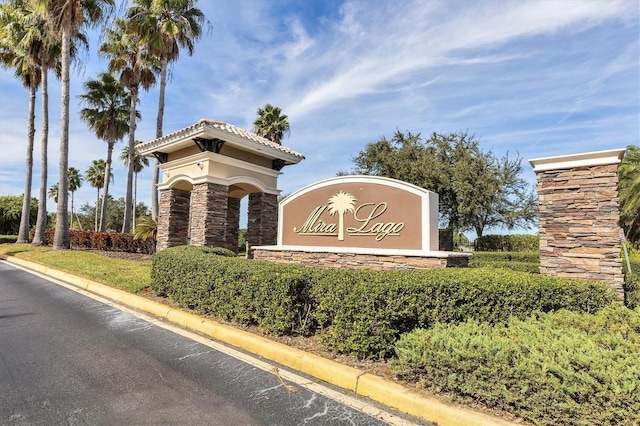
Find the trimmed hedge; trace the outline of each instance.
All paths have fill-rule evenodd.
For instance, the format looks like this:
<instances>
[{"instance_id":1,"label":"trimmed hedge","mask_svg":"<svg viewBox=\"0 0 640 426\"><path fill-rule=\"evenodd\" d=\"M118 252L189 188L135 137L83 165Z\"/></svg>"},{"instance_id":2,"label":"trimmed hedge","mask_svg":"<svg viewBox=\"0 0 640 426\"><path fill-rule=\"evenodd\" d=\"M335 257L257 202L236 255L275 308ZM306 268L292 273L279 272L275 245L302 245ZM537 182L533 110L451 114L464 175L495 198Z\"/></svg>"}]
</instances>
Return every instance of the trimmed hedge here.
<instances>
[{"instance_id":1,"label":"trimmed hedge","mask_svg":"<svg viewBox=\"0 0 640 426\"><path fill-rule=\"evenodd\" d=\"M503 251L507 252L530 251L539 251L539 235L519 234L515 234L513 235L488 235L477 238L474 244L474 250L479 251Z\"/></svg>"},{"instance_id":2,"label":"trimmed hedge","mask_svg":"<svg viewBox=\"0 0 640 426\"><path fill-rule=\"evenodd\" d=\"M15 243L17 240L17 236L15 235L0 235L0 244L9 243Z\"/></svg>"},{"instance_id":3,"label":"trimmed hedge","mask_svg":"<svg viewBox=\"0 0 640 426\"><path fill-rule=\"evenodd\" d=\"M539 265L540 259L539 250L534 252L473 252L472 254L471 261L482 262L521 262L534 263Z\"/></svg>"},{"instance_id":4,"label":"trimmed hedge","mask_svg":"<svg viewBox=\"0 0 640 426\"><path fill-rule=\"evenodd\" d=\"M105 251L110 251L151 254L155 252L155 241L149 240L136 239L133 234L125 234L117 232L106 232L82 231L70 229L69 234L71 248L78 249L91 249ZM53 245L55 231L52 227L45 230L45 245ZM30 234L30 239L34 238L34 230Z\"/></svg>"},{"instance_id":5,"label":"trimmed hedge","mask_svg":"<svg viewBox=\"0 0 640 426\"><path fill-rule=\"evenodd\" d=\"M401 334L417 328L428 328L439 322L462 322L470 318L493 323L504 322L511 316L525 317L537 310L546 312L564 308L584 312L595 311L610 303L613 297L604 284L570 280L497 269L442 269L403 271L377 271L313 268L294 265L281 265L239 258L216 257L203 247L178 247L164 250L155 255L152 262L152 288L157 294L169 297L183 306L239 323L257 325L267 332L277 334L319 334L324 343L336 352L353 354L363 358L384 358L393 355L395 342Z\"/></svg>"},{"instance_id":6,"label":"trimmed hedge","mask_svg":"<svg viewBox=\"0 0 640 426\"><path fill-rule=\"evenodd\" d=\"M539 274L540 260L539 252L474 252L469 262L469 267L475 268L480 267L503 268L518 271Z\"/></svg>"},{"instance_id":7,"label":"trimmed hedge","mask_svg":"<svg viewBox=\"0 0 640 426\"><path fill-rule=\"evenodd\" d=\"M563 308L583 312L593 312L609 304L614 297L604 284L564 279L505 270L484 268L474 269L455 268L412 271L358 271L346 270L326 271L318 275L313 283L312 294L317 304L315 314L323 341L336 352L353 354L363 358L386 358L393 354L395 342L401 334L417 328L429 328L438 323L458 323L471 319L491 323L505 322L512 316L523 318L535 311L549 312Z\"/></svg>"},{"instance_id":8,"label":"trimmed hedge","mask_svg":"<svg viewBox=\"0 0 640 426\"><path fill-rule=\"evenodd\" d=\"M153 256L151 277L153 290L159 295L168 297L182 305L202 313L212 314L237 323L258 325L263 331L279 335L286 334L309 334L313 328L311 321L311 301L309 297L312 270L308 268L280 265L237 258L233 252L221 248L211 249L202 247L182 246L163 250Z\"/></svg>"},{"instance_id":9,"label":"trimmed hedge","mask_svg":"<svg viewBox=\"0 0 640 426\"><path fill-rule=\"evenodd\" d=\"M640 311L627 309L617 303L593 315L565 311L535 315L523 320L512 318L505 324L493 326L487 323L467 322L459 325L437 324L432 330L416 330L401 337L396 346L397 359L391 362L392 371L426 386L437 387L463 398L471 398L493 408L506 410L538 425L640 425Z\"/></svg>"}]
</instances>

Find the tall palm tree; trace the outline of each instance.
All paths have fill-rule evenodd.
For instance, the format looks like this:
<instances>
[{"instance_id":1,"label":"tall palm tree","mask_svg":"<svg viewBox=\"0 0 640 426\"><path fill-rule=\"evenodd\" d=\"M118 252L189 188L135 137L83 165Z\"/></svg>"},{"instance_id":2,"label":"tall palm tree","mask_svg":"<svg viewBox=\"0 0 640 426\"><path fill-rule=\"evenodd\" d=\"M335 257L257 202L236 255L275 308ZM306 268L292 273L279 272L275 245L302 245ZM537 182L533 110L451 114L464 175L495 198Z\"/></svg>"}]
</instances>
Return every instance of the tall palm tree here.
<instances>
[{"instance_id":1,"label":"tall palm tree","mask_svg":"<svg viewBox=\"0 0 640 426\"><path fill-rule=\"evenodd\" d=\"M620 203L621 211L621 218L620 222L627 236L627 239L636 245L640 245L640 146L628 146L618 170Z\"/></svg>"},{"instance_id":2,"label":"tall palm tree","mask_svg":"<svg viewBox=\"0 0 640 426\"><path fill-rule=\"evenodd\" d=\"M29 53L31 49L22 42L28 32L30 24L26 18L25 1L13 1L0 5L0 64L5 68L13 68L15 76L21 80L23 84L29 91L29 99L27 133L26 171L23 203L17 243L25 243L29 241L30 219L30 208L33 162L33 152L35 136L35 106L37 89L40 84L40 68Z\"/></svg>"},{"instance_id":3,"label":"tall palm tree","mask_svg":"<svg viewBox=\"0 0 640 426\"><path fill-rule=\"evenodd\" d=\"M114 7L114 0L38 0L46 9L48 13L48 22L53 33L59 37L61 45L61 110L59 170L60 194L59 201L57 205L56 224L53 246L54 249L70 249L68 210L67 212L68 196L68 181L67 177L68 167L69 136L70 66L72 37L79 33L81 28L86 24L96 25L102 21L105 12Z\"/></svg>"},{"instance_id":4,"label":"tall palm tree","mask_svg":"<svg viewBox=\"0 0 640 426\"><path fill-rule=\"evenodd\" d=\"M344 241L344 214L348 212L354 213L356 200L354 196L341 190L339 193L331 197L328 201L328 211L331 216L338 214L339 219L338 232L338 241Z\"/></svg>"},{"instance_id":5,"label":"tall palm tree","mask_svg":"<svg viewBox=\"0 0 640 426\"><path fill-rule=\"evenodd\" d=\"M290 127L287 115L282 114L281 108L266 104L264 108L258 108L257 113L258 117L253 124L253 132L270 140L275 143L280 144L284 135L290 133Z\"/></svg>"},{"instance_id":6,"label":"tall palm tree","mask_svg":"<svg viewBox=\"0 0 640 426\"><path fill-rule=\"evenodd\" d=\"M48 130L49 126L48 109L48 75L49 69L53 69L58 77L61 72L61 42L51 30L48 12L49 2L31 0L13 0L9 4L15 6L14 21L8 31L14 38L13 47L18 50L25 51L30 65L39 69L38 81L41 82L42 92L42 122L41 155L40 195L38 199L38 212L33 243L35 245L41 245L45 243L45 230L47 223L46 199L47 191L48 157ZM73 38L74 43L71 43L70 58L74 57L79 45L89 47L85 36L81 33L76 33ZM28 224L25 220L20 223L27 234L28 232ZM27 166L26 180L31 180L31 169ZM27 158L31 157L32 163L32 155L28 154Z\"/></svg>"},{"instance_id":7,"label":"tall palm tree","mask_svg":"<svg viewBox=\"0 0 640 426\"><path fill-rule=\"evenodd\" d=\"M134 183L133 208L133 212L132 216L133 222L132 229L136 230L136 216L135 211L137 200L137 176L140 171L145 167L149 167L149 162L148 158L140 154L137 147L143 141L135 141L135 151L133 156L134 162ZM126 166L128 166L130 157L129 154L129 147L125 146L121 153L120 158Z\"/></svg>"},{"instance_id":8,"label":"tall palm tree","mask_svg":"<svg viewBox=\"0 0 640 426\"><path fill-rule=\"evenodd\" d=\"M160 138L163 134L163 121L165 101L165 93L168 63L178 60L180 48L187 49L188 54L192 56L194 49L194 44L202 35L202 27L205 23L210 26L210 24L200 9L196 8L197 0L134 0L127 13L127 17L136 32L143 35L143 41L149 50L160 59L160 76L159 99L156 126L156 138ZM151 207L152 218L156 220L158 211L157 186L159 177L158 160L154 160Z\"/></svg>"},{"instance_id":9,"label":"tall palm tree","mask_svg":"<svg viewBox=\"0 0 640 426\"><path fill-rule=\"evenodd\" d=\"M108 69L112 73L119 72L120 83L129 90L130 98L129 127L129 154L124 219L122 233L129 233L131 229L133 170L134 163L133 158L135 147L136 109L140 87L147 91L155 82L154 72L157 64L157 58L149 53L143 43L141 35L135 32L133 27L127 24L125 19L114 19L113 28L105 29L105 42L99 48L100 55L109 59Z\"/></svg>"},{"instance_id":10,"label":"tall palm tree","mask_svg":"<svg viewBox=\"0 0 640 426\"><path fill-rule=\"evenodd\" d=\"M68 189L71 194L71 222L73 222L73 218L75 213L74 210L74 192L82 186L83 178L79 170L74 167L70 167L68 170ZM79 220L78 221L79 226L82 231L82 227Z\"/></svg>"},{"instance_id":11,"label":"tall palm tree","mask_svg":"<svg viewBox=\"0 0 640 426\"><path fill-rule=\"evenodd\" d=\"M58 72L60 44L50 33L47 23L47 16L44 9L35 2L26 0L15 0L3 5L4 16L9 19L3 23L2 28L3 62L11 58L16 71L23 73L30 69L29 73L37 70L38 76L30 76L29 80L36 83L35 87L41 83L42 91L42 125L40 195L38 202L38 212L33 243L37 245L44 244L47 215L46 209L48 133L48 70L52 67ZM30 194L32 174L32 165L33 133L28 136L27 169L25 184L25 190L28 180L29 188L26 192ZM29 223L28 215L22 215L21 222L20 241L28 241ZM33 126L33 118L30 111L29 126ZM35 91L30 99L35 103ZM33 103L30 108L35 109ZM25 206L23 202L23 211Z\"/></svg>"},{"instance_id":12,"label":"tall palm tree","mask_svg":"<svg viewBox=\"0 0 640 426\"><path fill-rule=\"evenodd\" d=\"M96 188L97 194L94 212L94 231L98 231L99 227L99 223L98 219L99 215L100 191L103 188L105 176L106 162L105 160L100 159L98 160L93 160L92 166L89 167L85 172L85 178L87 182L89 182L92 187ZM113 181L113 174L109 173L112 183Z\"/></svg>"},{"instance_id":13,"label":"tall palm tree","mask_svg":"<svg viewBox=\"0 0 640 426\"><path fill-rule=\"evenodd\" d=\"M101 73L98 80L90 80L84 83L86 93L79 96L80 102L86 107L80 110L80 116L88 125L91 130L95 132L97 137L107 142L107 154L105 166L103 170L104 176L102 180L103 190L103 200L100 211L99 231L105 231L107 219L107 208L109 189L109 184L112 179L111 170L113 148L116 142L123 139L129 130L129 117L130 97L118 80L108 73ZM136 116L140 117L138 111Z\"/></svg>"}]
</instances>

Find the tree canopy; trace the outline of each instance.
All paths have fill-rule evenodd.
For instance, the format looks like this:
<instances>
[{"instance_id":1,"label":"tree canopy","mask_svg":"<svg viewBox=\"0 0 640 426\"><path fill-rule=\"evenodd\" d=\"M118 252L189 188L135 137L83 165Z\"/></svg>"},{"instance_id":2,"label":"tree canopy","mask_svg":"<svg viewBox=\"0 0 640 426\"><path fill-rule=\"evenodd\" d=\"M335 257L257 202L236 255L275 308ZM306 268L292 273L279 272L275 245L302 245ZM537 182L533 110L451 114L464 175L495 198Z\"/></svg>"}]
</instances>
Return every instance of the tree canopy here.
<instances>
[{"instance_id":1,"label":"tree canopy","mask_svg":"<svg viewBox=\"0 0 640 426\"><path fill-rule=\"evenodd\" d=\"M439 195L440 223L447 228L456 231L474 230L480 237L488 227L504 226L509 229L522 228L535 223L537 215L537 206L534 192L522 177L521 157L510 159L508 154L501 158L495 157L491 151L485 152L480 149L478 140L472 135L463 132L448 134L433 133L428 139L422 140L421 135L397 130L390 140L385 137L367 145L353 160L355 166L351 173L382 176L401 180L435 192Z\"/></svg>"},{"instance_id":2,"label":"tree canopy","mask_svg":"<svg viewBox=\"0 0 640 426\"><path fill-rule=\"evenodd\" d=\"M640 246L640 146L628 146L618 170L620 206L621 216L620 223L624 230L627 240L631 242L636 246Z\"/></svg>"},{"instance_id":3,"label":"tree canopy","mask_svg":"<svg viewBox=\"0 0 640 426\"><path fill-rule=\"evenodd\" d=\"M290 133L290 126L287 115L283 114L281 108L269 104L265 104L264 108L258 108L257 113L257 117L253 124L253 132L260 136L264 137L275 143L280 144L282 139L285 135Z\"/></svg>"},{"instance_id":4,"label":"tree canopy","mask_svg":"<svg viewBox=\"0 0 640 426\"><path fill-rule=\"evenodd\" d=\"M0 235L15 235L18 233L22 211L22 204L24 195L18 196L0 196ZM29 204L30 209L29 212L31 221L34 221L37 213L37 201L35 198L31 198Z\"/></svg>"}]
</instances>

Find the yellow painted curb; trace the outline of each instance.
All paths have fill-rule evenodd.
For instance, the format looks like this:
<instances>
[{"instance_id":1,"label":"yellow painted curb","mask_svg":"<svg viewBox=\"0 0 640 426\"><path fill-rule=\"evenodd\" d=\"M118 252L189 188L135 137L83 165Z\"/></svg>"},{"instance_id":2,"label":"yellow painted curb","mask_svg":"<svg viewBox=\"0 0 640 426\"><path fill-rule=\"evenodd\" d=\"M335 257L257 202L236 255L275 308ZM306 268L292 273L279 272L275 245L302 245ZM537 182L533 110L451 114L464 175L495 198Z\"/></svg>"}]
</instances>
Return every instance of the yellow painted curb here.
<instances>
[{"instance_id":1,"label":"yellow painted curb","mask_svg":"<svg viewBox=\"0 0 640 426\"><path fill-rule=\"evenodd\" d=\"M477 411L445 403L435 398L430 398L412 391L394 382L307 352L216 322L182 310L173 308L137 295L26 260L7 256L3 260L55 278L140 311L165 319L172 323L206 335L220 341L288 367L393 408L401 412L444 426L498 426L515 425L515 423Z\"/></svg>"},{"instance_id":2,"label":"yellow painted curb","mask_svg":"<svg viewBox=\"0 0 640 426\"><path fill-rule=\"evenodd\" d=\"M367 373L361 377L358 383L357 394L363 396L368 397L385 405L404 412L410 407L412 415L441 425L460 426L502 426L513 425L513 423L487 414L448 404L433 398L427 398L400 385L387 379Z\"/></svg>"}]
</instances>

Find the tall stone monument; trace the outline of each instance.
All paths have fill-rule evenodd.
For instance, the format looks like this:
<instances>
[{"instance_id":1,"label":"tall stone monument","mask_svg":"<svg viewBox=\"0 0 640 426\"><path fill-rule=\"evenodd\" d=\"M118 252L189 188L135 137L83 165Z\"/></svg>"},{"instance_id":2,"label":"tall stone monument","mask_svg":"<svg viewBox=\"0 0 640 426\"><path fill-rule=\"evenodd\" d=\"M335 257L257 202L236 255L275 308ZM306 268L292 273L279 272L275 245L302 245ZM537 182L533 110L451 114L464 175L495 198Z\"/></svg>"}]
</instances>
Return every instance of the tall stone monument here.
<instances>
[{"instance_id":1,"label":"tall stone monument","mask_svg":"<svg viewBox=\"0 0 640 426\"><path fill-rule=\"evenodd\" d=\"M529 160L537 177L537 186L539 209L540 262L540 273L545 274L578 279L607 282L622 299L624 278L622 270L620 214L619 209L617 170L625 149L611 150Z\"/></svg>"}]
</instances>

